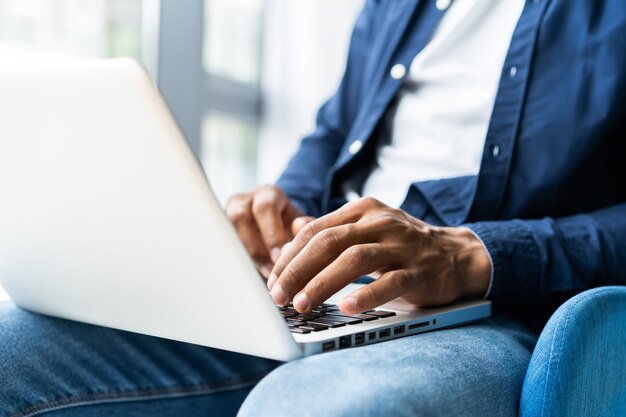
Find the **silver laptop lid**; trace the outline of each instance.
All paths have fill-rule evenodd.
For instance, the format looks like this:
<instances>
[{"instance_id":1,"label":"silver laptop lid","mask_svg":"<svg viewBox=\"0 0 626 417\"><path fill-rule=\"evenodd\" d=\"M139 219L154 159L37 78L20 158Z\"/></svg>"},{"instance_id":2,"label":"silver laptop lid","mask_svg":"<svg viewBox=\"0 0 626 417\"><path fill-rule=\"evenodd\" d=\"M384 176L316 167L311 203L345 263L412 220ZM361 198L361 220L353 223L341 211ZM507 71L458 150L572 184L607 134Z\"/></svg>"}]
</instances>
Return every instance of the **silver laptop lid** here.
<instances>
[{"instance_id":1,"label":"silver laptop lid","mask_svg":"<svg viewBox=\"0 0 626 417\"><path fill-rule=\"evenodd\" d=\"M272 302L249 257L212 194L203 173L160 95L139 65L130 59L118 59L10 74L0 74L0 281L18 305L40 313L286 361L302 354Z\"/></svg>"}]
</instances>

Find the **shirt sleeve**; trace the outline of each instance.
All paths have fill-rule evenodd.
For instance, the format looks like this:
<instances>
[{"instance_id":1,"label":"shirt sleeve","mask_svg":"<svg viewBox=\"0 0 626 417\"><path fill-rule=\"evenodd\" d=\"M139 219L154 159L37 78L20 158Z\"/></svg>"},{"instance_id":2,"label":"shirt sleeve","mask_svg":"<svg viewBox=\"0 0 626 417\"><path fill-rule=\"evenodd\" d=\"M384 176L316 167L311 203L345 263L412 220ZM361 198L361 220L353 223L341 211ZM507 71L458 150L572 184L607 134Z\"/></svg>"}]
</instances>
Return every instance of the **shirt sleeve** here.
<instances>
[{"instance_id":1,"label":"shirt sleeve","mask_svg":"<svg viewBox=\"0 0 626 417\"><path fill-rule=\"evenodd\" d=\"M465 225L478 236L489 252L492 262L492 282L489 298L529 296L574 291L582 291L597 286L626 284L626 203L624 203L589 213L559 218L547 218L532 220L512 220L479 222Z\"/></svg>"}]
</instances>

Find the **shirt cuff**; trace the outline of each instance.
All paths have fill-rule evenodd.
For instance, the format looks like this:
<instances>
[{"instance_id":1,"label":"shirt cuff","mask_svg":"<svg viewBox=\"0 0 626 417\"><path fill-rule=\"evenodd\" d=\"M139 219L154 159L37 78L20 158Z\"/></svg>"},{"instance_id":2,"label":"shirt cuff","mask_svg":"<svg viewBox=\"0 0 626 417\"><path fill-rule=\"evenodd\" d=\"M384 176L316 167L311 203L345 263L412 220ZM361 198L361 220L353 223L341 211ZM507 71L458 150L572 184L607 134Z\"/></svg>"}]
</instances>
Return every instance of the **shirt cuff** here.
<instances>
[{"instance_id":1,"label":"shirt cuff","mask_svg":"<svg viewBox=\"0 0 626 417\"><path fill-rule=\"evenodd\" d=\"M536 283L541 279L542 259L531 229L527 222L520 220L503 220L501 221L487 221L467 224L463 226L470 229L479 238L486 248L491 258L492 266L492 278L490 290L488 295L491 300L495 297L519 296L537 293Z\"/></svg>"}]
</instances>

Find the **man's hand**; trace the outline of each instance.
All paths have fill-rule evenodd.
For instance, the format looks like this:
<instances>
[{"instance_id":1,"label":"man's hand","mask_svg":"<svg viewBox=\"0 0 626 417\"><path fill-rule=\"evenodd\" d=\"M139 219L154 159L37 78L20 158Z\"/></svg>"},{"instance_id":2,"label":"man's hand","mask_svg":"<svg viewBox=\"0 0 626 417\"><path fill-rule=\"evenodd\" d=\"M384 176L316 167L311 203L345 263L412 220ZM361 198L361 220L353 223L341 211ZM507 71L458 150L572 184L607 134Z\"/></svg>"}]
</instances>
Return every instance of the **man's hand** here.
<instances>
[{"instance_id":1,"label":"man's hand","mask_svg":"<svg viewBox=\"0 0 626 417\"><path fill-rule=\"evenodd\" d=\"M364 198L359 201L347 204L336 211L307 224L283 250L268 280L268 286L276 304L283 305L293 299L295 308L302 313L306 313L360 276L371 275L378 279L342 299L339 307L344 313L353 314L372 309L397 298L418 307L442 305L467 296L481 297L486 293L491 275L489 257L481 242L466 228L435 227L417 219L398 209L391 208L372 198Z\"/></svg>"},{"instance_id":2,"label":"man's hand","mask_svg":"<svg viewBox=\"0 0 626 417\"><path fill-rule=\"evenodd\" d=\"M226 214L234 226L245 247L255 263L261 275L267 278L280 255L282 246L291 240L306 223L312 220L312 218L303 216L302 212L293 204L281 190L274 186L268 185L258 186L252 193L240 194L230 197L226 205Z\"/></svg>"}]
</instances>

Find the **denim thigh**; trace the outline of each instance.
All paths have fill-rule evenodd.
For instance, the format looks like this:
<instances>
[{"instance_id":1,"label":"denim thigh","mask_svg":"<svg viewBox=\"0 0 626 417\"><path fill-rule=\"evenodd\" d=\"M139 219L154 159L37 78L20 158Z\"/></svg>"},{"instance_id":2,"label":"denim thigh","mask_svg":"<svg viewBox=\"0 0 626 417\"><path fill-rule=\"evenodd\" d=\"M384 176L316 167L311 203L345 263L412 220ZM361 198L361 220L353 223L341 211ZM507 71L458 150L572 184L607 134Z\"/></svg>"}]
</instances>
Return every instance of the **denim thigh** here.
<instances>
[{"instance_id":1,"label":"denim thigh","mask_svg":"<svg viewBox=\"0 0 626 417\"><path fill-rule=\"evenodd\" d=\"M185 415L189 416L232 415L254 385L279 364L273 361L28 313L9 303L0 303L0 416L44 415L53 416L157 415L162 416ZM496 317L469 325L395 340L371 346L323 354L282 365L262 380L247 398L239 414L248 416L315 415L341 416L354 415L372 416L387 415L515 415L524 373L537 336L514 320L504 317Z\"/></svg>"},{"instance_id":2,"label":"denim thigh","mask_svg":"<svg viewBox=\"0 0 626 417\"><path fill-rule=\"evenodd\" d=\"M251 390L240 411L239 416L416 416L513 416L517 414L522 384L537 335L513 319L503 316L497 316L471 324L393 340L378 344L317 355L283 365L273 371Z\"/></svg>"},{"instance_id":3,"label":"denim thigh","mask_svg":"<svg viewBox=\"0 0 626 417\"><path fill-rule=\"evenodd\" d=\"M10 302L0 302L0 416L79 416L84 417L117 415L132 416L221 416L234 415L252 386L280 363L277 362L178 342L38 315L20 309Z\"/></svg>"}]
</instances>

